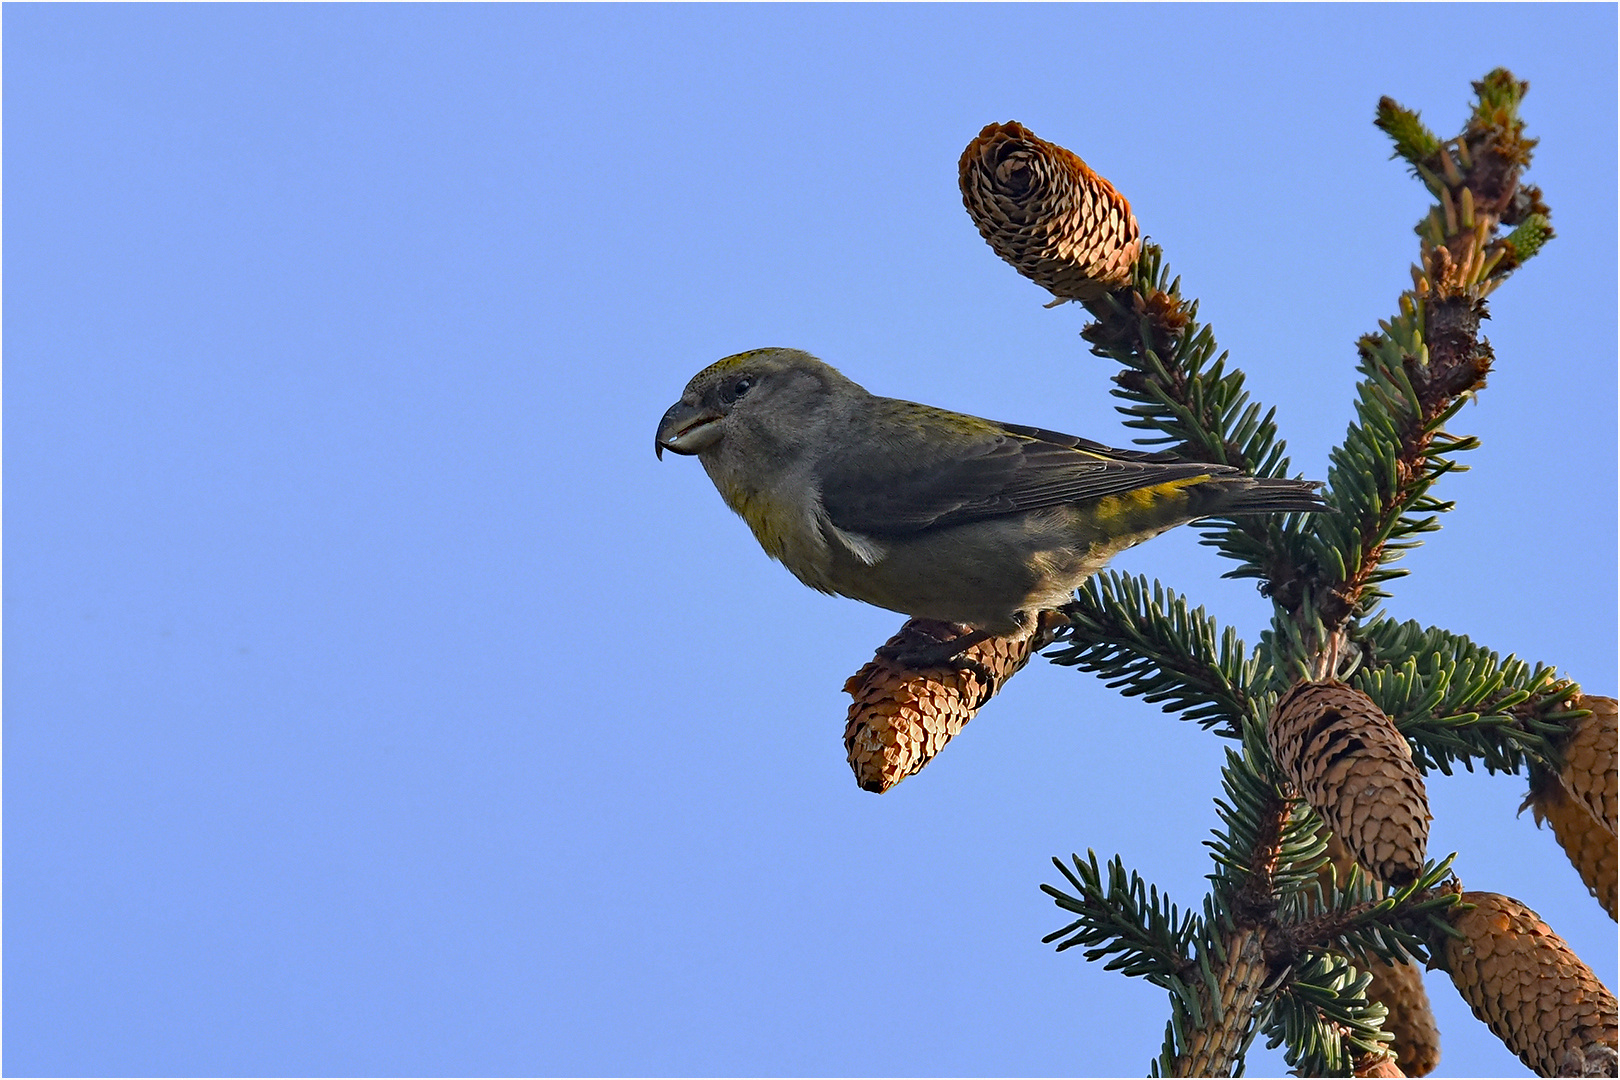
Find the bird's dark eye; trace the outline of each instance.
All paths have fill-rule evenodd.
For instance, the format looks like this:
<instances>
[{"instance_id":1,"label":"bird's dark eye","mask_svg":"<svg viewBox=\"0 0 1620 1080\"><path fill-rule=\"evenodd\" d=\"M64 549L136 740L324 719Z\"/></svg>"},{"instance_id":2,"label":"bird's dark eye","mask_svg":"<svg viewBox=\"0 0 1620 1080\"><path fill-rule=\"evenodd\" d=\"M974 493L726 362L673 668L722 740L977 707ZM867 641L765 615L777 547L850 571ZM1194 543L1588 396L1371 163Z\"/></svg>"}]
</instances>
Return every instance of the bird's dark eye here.
<instances>
[{"instance_id":1,"label":"bird's dark eye","mask_svg":"<svg viewBox=\"0 0 1620 1080\"><path fill-rule=\"evenodd\" d=\"M750 376L741 376L733 381L725 390L722 395L727 402L734 402L746 394L754 384L754 379Z\"/></svg>"}]
</instances>

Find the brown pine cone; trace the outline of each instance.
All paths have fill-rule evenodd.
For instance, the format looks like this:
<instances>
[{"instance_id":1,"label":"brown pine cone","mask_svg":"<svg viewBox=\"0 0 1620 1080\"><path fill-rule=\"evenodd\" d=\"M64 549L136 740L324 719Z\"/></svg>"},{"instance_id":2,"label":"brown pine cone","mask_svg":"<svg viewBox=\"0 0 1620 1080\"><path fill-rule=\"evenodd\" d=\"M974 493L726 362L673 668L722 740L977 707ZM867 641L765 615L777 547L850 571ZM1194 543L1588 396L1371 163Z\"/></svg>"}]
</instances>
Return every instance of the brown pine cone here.
<instances>
[{"instance_id":1,"label":"brown pine cone","mask_svg":"<svg viewBox=\"0 0 1620 1080\"><path fill-rule=\"evenodd\" d=\"M1382 1002L1389 1011L1383 1027L1395 1037L1389 1048L1398 1056L1400 1073L1356 1073L1360 1075L1389 1075L1426 1076L1436 1068L1440 1058L1440 1039L1430 1001L1426 993L1421 968L1408 962L1391 965L1373 956L1355 962L1370 973L1371 981L1366 992L1369 1000ZM1345 884L1356 861L1336 834L1328 834L1328 853L1330 862L1323 867L1323 877L1334 873L1340 886Z\"/></svg>"},{"instance_id":2,"label":"brown pine cone","mask_svg":"<svg viewBox=\"0 0 1620 1080\"><path fill-rule=\"evenodd\" d=\"M1383 1054L1375 1055L1369 1054L1358 1057L1353 1063L1352 1075L1356 1077L1371 1078L1395 1078L1418 1074L1409 1074L1404 1072L1394 1056Z\"/></svg>"},{"instance_id":3,"label":"brown pine cone","mask_svg":"<svg viewBox=\"0 0 1620 1080\"><path fill-rule=\"evenodd\" d=\"M1440 1057L1440 1039L1431 1005L1424 986L1421 967L1405 962L1391 965L1374 957L1364 961L1372 979L1366 992L1369 999L1382 1002L1389 1011L1383 1027L1395 1037L1391 1047L1396 1052L1404 1076L1425 1077L1437 1067Z\"/></svg>"},{"instance_id":4,"label":"brown pine cone","mask_svg":"<svg viewBox=\"0 0 1620 1080\"><path fill-rule=\"evenodd\" d=\"M1617 884L1616 836L1597 822L1581 803L1569 795L1556 778L1549 775L1541 778L1533 788L1529 801L1537 823L1546 822L1588 889L1612 918L1616 918Z\"/></svg>"},{"instance_id":5,"label":"brown pine cone","mask_svg":"<svg viewBox=\"0 0 1620 1080\"><path fill-rule=\"evenodd\" d=\"M1615 1076L1617 1064L1617 999L1567 945L1535 913L1517 900L1489 892L1465 892L1460 899L1474 908L1467 910L1452 909L1451 924L1463 937L1446 937L1439 958L1472 1011L1528 1066L1541 1076Z\"/></svg>"},{"instance_id":6,"label":"brown pine cone","mask_svg":"<svg viewBox=\"0 0 1620 1080\"><path fill-rule=\"evenodd\" d=\"M959 179L965 207L983 236L997 254L1060 300L1090 300L1129 283L1141 244L1138 225L1125 198L1069 150L1041 139L1017 122L987 125L965 150L959 162Z\"/></svg>"},{"instance_id":7,"label":"brown pine cone","mask_svg":"<svg viewBox=\"0 0 1620 1080\"><path fill-rule=\"evenodd\" d=\"M1300 682L1281 697L1268 720L1268 737L1280 769L1364 867L1378 879L1402 887L1419 874L1424 860L1430 815L1423 782L1412 760L1409 746L1390 720L1362 693L1338 682Z\"/></svg>"},{"instance_id":8,"label":"brown pine cone","mask_svg":"<svg viewBox=\"0 0 1620 1080\"><path fill-rule=\"evenodd\" d=\"M1033 654L1052 640L1052 629L1062 622L1061 616L1051 611L1042 615L1034 632L988 639L964 651L962 668L911 669L881 652L846 682L844 690L852 695L844 739L850 764L861 789L882 793L923 768ZM962 631L954 624L911 618L885 645L885 649L914 647L950 639Z\"/></svg>"},{"instance_id":9,"label":"brown pine cone","mask_svg":"<svg viewBox=\"0 0 1620 1080\"><path fill-rule=\"evenodd\" d=\"M1591 710L1591 715L1574 723L1570 737L1563 747L1566 763L1561 775L1568 790L1613 834L1617 829L1617 808L1620 804L1620 779L1617 775L1617 702L1615 698L1583 695L1576 702L1576 708Z\"/></svg>"},{"instance_id":10,"label":"brown pine cone","mask_svg":"<svg viewBox=\"0 0 1620 1080\"><path fill-rule=\"evenodd\" d=\"M1572 722L1569 735L1561 745L1565 763L1557 776L1545 771L1533 777L1527 803L1532 807L1536 823L1547 822L1586 885L1612 918L1617 918L1616 783L1616 699L1583 695L1575 703L1577 708L1591 710L1591 715Z\"/></svg>"}]
</instances>

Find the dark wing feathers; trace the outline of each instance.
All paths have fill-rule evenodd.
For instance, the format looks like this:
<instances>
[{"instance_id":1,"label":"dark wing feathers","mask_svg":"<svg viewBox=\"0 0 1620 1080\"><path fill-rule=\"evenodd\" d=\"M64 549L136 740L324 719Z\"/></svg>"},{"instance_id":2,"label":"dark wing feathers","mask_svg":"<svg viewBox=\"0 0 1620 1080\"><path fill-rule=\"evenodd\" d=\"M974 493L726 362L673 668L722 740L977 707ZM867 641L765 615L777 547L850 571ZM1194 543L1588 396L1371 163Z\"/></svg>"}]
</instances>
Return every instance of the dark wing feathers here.
<instances>
[{"instance_id":1,"label":"dark wing feathers","mask_svg":"<svg viewBox=\"0 0 1620 1080\"><path fill-rule=\"evenodd\" d=\"M1113 460L1128 462L1171 463L1187 463L1185 459L1169 451L1154 452L1113 448L1093 441L1041 428L998 422L993 423L1010 433L1031 439L1101 455ZM1228 471L1226 466L1209 466L1212 472Z\"/></svg>"},{"instance_id":2,"label":"dark wing feathers","mask_svg":"<svg viewBox=\"0 0 1620 1080\"><path fill-rule=\"evenodd\" d=\"M892 536L1104 497L1178 479L1237 472L1229 467L1188 462L1169 455L1117 450L1090 441L1037 428L996 424L994 430L907 421L884 429L886 452L876 461L867 454L833 454L823 475L823 503L834 526L874 537ZM951 441L943 463L941 437ZM903 420L937 419L902 413Z\"/></svg>"}]
</instances>

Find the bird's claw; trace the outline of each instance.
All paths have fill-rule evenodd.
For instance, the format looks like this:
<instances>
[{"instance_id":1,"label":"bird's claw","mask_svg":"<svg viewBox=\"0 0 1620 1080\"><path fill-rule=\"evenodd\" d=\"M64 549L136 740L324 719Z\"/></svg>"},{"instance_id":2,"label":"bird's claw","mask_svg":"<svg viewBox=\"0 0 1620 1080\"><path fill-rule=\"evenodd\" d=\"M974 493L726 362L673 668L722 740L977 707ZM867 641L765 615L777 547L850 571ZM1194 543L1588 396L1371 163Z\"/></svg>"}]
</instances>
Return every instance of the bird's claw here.
<instances>
[{"instance_id":1,"label":"bird's claw","mask_svg":"<svg viewBox=\"0 0 1620 1080\"><path fill-rule=\"evenodd\" d=\"M964 654L969 649L994 636L989 632L981 630L970 630L951 638L930 637L924 641L911 640L882 646L877 651L878 656L906 669L913 670L939 669L971 672L987 685L994 685L997 679L984 664Z\"/></svg>"}]
</instances>

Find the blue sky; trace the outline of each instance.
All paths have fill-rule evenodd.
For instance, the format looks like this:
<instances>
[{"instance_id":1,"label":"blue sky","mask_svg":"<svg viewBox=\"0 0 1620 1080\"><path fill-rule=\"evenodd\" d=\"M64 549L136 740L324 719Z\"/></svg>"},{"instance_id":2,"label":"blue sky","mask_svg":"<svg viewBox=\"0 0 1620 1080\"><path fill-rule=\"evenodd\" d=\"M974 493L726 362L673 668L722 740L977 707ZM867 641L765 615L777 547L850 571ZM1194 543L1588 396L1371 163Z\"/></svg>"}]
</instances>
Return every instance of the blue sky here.
<instances>
[{"instance_id":1,"label":"blue sky","mask_svg":"<svg viewBox=\"0 0 1620 1080\"><path fill-rule=\"evenodd\" d=\"M1369 122L1380 94L1414 107L1445 137L1464 121L1470 81L1503 64L1533 86L1524 108L1558 239L1491 299L1497 372L1453 427L1485 441L1439 494L1460 501L1388 608L1564 670L1598 694L1616 692L1616 13L1614 7L590 6L8 6L5 11L5 1070L13 1074L1141 1074L1163 1035L1163 993L1038 943L1064 921L1039 890L1055 854L1115 851L1186 905L1201 897L1222 743L1086 676L1036 661L924 772L883 797L857 791L842 756L843 683L901 618L808 591L766 558L690 459L653 459L653 427L693 372L721 355L766 344L808 348L875 391L1123 444L1103 363L1085 351L1080 308L1058 307L989 252L959 204L956 156L985 122L1017 119L1079 153L1124 191L1260 399L1275 405L1297 469L1317 478L1349 419L1355 339L1389 314L1407 277L1425 197ZM1522 778L1433 777L1431 853L1457 852L1463 881L1529 902L1615 986L1615 931L1547 834L1516 813ZM1156 539L1118 564L1182 590L1252 640L1266 620L1265 603L1189 534ZM1431 974L1447 1076L1525 1071ZM1281 1055L1256 1053L1251 1072L1279 1072Z\"/></svg>"}]
</instances>

